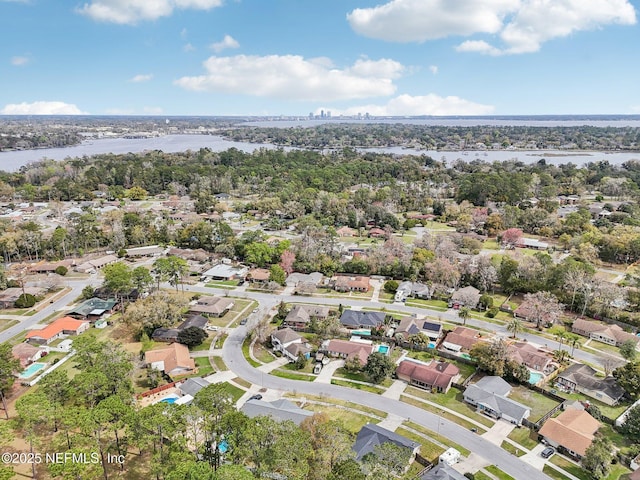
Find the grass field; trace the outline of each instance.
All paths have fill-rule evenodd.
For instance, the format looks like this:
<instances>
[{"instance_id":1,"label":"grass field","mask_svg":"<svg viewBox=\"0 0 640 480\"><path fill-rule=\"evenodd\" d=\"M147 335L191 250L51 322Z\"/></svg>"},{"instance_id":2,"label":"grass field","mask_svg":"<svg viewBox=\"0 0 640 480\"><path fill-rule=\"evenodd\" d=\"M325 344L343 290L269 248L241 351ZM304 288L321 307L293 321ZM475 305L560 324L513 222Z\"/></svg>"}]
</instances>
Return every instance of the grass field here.
<instances>
[{"instance_id":1,"label":"grass field","mask_svg":"<svg viewBox=\"0 0 640 480\"><path fill-rule=\"evenodd\" d=\"M538 443L535 439L531 437L531 430L525 427L521 427L519 428L514 428L508 436L509 439L514 441L525 448L530 450L534 448Z\"/></svg>"},{"instance_id":2,"label":"grass field","mask_svg":"<svg viewBox=\"0 0 640 480\"><path fill-rule=\"evenodd\" d=\"M316 378L314 376L290 372L279 370L274 370L269 374L279 377L294 380L308 381L312 381Z\"/></svg>"},{"instance_id":3,"label":"grass field","mask_svg":"<svg viewBox=\"0 0 640 480\"><path fill-rule=\"evenodd\" d=\"M352 388L365 391L372 393L378 394L382 394L384 391L384 389L370 385L368 385L347 381L346 380L332 379L330 384L340 386Z\"/></svg>"},{"instance_id":4,"label":"grass field","mask_svg":"<svg viewBox=\"0 0 640 480\"><path fill-rule=\"evenodd\" d=\"M242 351L245 358L253 367L257 367L261 365L260 363L252 359L249 352L250 348L251 339L248 337L246 337L242 345Z\"/></svg>"},{"instance_id":5,"label":"grass field","mask_svg":"<svg viewBox=\"0 0 640 480\"><path fill-rule=\"evenodd\" d=\"M440 408L434 406L407 396L405 395L401 395L400 400L406 403L420 408L424 410L429 411L436 414L441 417L451 421L465 428L466 429L477 428L475 424L470 422L467 420L451 413L445 411Z\"/></svg>"},{"instance_id":6,"label":"grass field","mask_svg":"<svg viewBox=\"0 0 640 480\"><path fill-rule=\"evenodd\" d=\"M355 435L360 431L362 427L368 423L379 423L379 420L373 417L368 416L365 412L360 413L333 406L328 406L309 403L305 405L304 409L316 412L324 412L333 420L339 421L345 429Z\"/></svg>"},{"instance_id":7,"label":"grass field","mask_svg":"<svg viewBox=\"0 0 640 480\"><path fill-rule=\"evenodd\" d=\"M504 472L494 465L489 466L484 469L487 471L495 477L501 480L516 480L515 478L511 476Z\"/></svg>"},{"instance_id":8,"label":"grass field","mask_svg":"<svg viewBox=\"0 0 640 480\"><path fill-rule=\"evenodd\" d=\"M446 437L441 436L436 433L429 430L422 426L412 422L407 421L402 424L408 427L421 433L437 442L447 446L448 447L452 447L460 451L463 456L469 456L471 452L467 449L460 445L454 442L450 439Z\"/></svg>"},{"instance_id":9,"label":"grass field","mask_svg":"<svg viewBox=\"0 0 640 480\"><path fill-rule=\"evenodd\" d=\"M523 404L531 408L530 421L535 422L560 403L539 393L522 386L515 386L509 396L513 400Z\"/></svg>"},{"instance_id":10,"label":"grass field","mask_svg":"<svg viewBox=\"0 0 640 480\"><path fill-rule=\"evenodd\" d=\"M228 368L221 357L217 356L212 356L211 359L217 370L218 371L224 371L228 370Z\"/></svg>"},{"instance_id":11,"label":"grass field","mask_svg":"<svg viewBox=\"0 0 640 480\"><path fill-rule=\"evenodd\" d=\"M207 376L215 372L210 362L208 357L199 357L194 359L196 365L198 369L197 376L203 376L201 377Z\"/></svg>"}]
</instances>

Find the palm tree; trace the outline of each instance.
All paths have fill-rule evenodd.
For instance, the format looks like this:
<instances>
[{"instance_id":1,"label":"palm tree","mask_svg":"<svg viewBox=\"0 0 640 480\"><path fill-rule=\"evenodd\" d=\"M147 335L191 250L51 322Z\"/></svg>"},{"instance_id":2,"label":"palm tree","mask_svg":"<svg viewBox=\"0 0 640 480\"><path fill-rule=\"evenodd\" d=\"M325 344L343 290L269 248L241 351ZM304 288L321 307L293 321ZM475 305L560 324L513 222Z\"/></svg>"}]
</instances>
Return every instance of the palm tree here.
<instances>
[{"instance_id":1,"label":"palm tree","mask_svg":"<svg viewBox=\"0 0 640 480\"><path fill-rule=\"evenodd\" d=\"M470 316L471 311L469 307L461 307L458 312L458 317L463 320L463 325L466 325L467 320Z\"/></svg>"},{"instance_id":2,"label":"palm tree","mask_svg":"<svg viewBox=\"0 0 640 480\"><path fill-rule=\"evenodd\" d=\"M553 352L553 356L556 361L561 365L566 365L569 361L569 352L566 350L557 350Z\"/></svg>"},{"instance_id":3,"label":"palm tree","mask_svg":"<svg viewBox=\"0 0 640 480\"><path fill-rule=\"evenodd\" d=\"M548 330L548 334L549 333L555 336L559 343L559 348L561 351L562 347L563 341L567 337L567 333L568 333L564 327L557 325Z\"/></svg>"},{"instance_id":4,"label":"palm tree","mask_svg":"<svg viewBox=\"0 0 640 480\"><path fill-rule=\"evenodd\" d=\"M571 346L571 356L573 356L574 352L576 346L580 345L580 341L581 337L577 334L573 333L566 333L565 337L567 341L567 345Z\"/></svg>"},{"instance_id":5,"label":"palm tree","mask_svg":"<svg viewBox=\"0 0 640 480\"><path fill-rule=\"evenodd\" d=\"M524 326L521 320L517 318L514 317L507 325L507 329L511 334L512 332L512 338L516 338L518 333L520 333L524 331Z\"/></svg>"}]
</instances>

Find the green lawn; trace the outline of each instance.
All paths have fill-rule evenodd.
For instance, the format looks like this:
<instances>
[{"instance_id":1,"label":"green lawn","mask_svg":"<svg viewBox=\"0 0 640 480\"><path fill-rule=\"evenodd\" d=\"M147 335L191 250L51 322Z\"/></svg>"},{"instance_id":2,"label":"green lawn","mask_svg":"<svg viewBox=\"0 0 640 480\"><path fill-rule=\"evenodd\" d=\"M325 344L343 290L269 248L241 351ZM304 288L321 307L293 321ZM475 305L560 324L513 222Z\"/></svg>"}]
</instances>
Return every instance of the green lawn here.
<instances>
[{"instance_id":1,"label":"green lawn","mask_svg":"<svg viewBox=\"0 0 640 480\"><path fill-rule=\"evenodd\" d=\"M0 331L6 330L7 329L18 323L18 321L16 320L4 319L0 319Z\"/></svg>"},{"instance_id":2,"label":"green lawn","mask_svg":"<svg viewBox=\"0 0 640 480\"><path fill-rule=\"evenodd\" d=\"M440 300L427 300L411 298L406 300L406 305L411 306L415 306L426 307L435 310L441 311L445 311L449 308L447 302Z\"/></svg>"},{"instance_id":3,"label":"green lawn","mask_svg":"<svg viewBox=\"0 0 640 480\"><path fill-rule=\"evenodd\" d=\"M521 448L516 447L509 442L505 441L504 440L501 444L501 448L514 455L519 457L524 455L526 453L524 449L519 449Z\"/></svg>"},{"instance_id":4,"label":"green lawn","mask_svg":"<svg viewBox=\"0 0 640 480\"><path fill-rule=\"evenodd\" d=\"M534 422L538 420L553 408L558 405L558 402L539 393L522 386L515 386L509 396L513 400L523 404L531 408L531 414L529 418L530 421Z\"/></svg>"},{"instance_id":5,"label":"green lawn","mask_svg":"<svg viewBox=\"0 0 640 480\"><path fill-rule=\"evenodd\" d=\"M438 393L432 393L415 387L409 386L405 391L405 393L439 404L464 416L474 420L490 428L496 423L484 415L477 413L475 408L471 407L463 401L462 392L452 387L446 394Z\"/></svg>"},{"instance_id":6,"label":"green lawn","mask_svg":"<svg viewBox=\"0 0 640 480\"><path fill-rule=\"evenodd\" d=\"M569 477L561 473L554 468L547 464L545 464L543 468L543 473L544 473L550 477L555 480L570 480Z\"/></svg>"},{"instance_id":7,"label":"green lawn","mask_svg":"<svg viewBox=\"0 0 640 480\"><path fill-rule=\"evenodd\" d=\"M315 378L315 376L306 375L302 374L297 374L292 372L288 372L280 370L274 370L269 374L279 377L294 380L309 381L313 381Z\"/></svg>"},{"instance_id":8,"label":"green lawn","mask_svg":"<svg viewBox=\"0 0 640 480\"><path fill-rule=\"evenodd\" d=\"M238 401L238 400L245 392L246 391L233 385L227 382L223 382L225 383L220 384L223 388L223 390L229 394L233 399L234 403Z\"/></svg>"},{"instance_id":9,"label":"green lawn","mask_svg":"<svg viewBox=\"0 0 640 480\"><path fill-rule=\"evenodd\" d=\"M254 361L251 357L249 352L251 340L249 337L246 337L243 343L242 347L242 351L245 358L253 367L257 367L261 365L259 362Z\"/></svg>"},{"instance_id":10,"label":"green lawn","mask_svg":"<svg viewBox=\"0 0 640 480\"><path fill-rule=\"evenodd\" d=\"M330 403L333 405L340 406L360 411L370 416L375 417L383 418L387 416L389 412L382 411L362 405L324 396L308 395L304 395L304 398L309 401L313 401L326 403ZM282 395L285 397L295 398L299 395L291 392L286 392ZM377 420L373 423L377 423Z\"/></svg>"},{"instance_id":11,"label":"green lawn","mask_svg":"<svg viewBox=\"0 0 640 480\"><path fill-rule=\"evenodd\" d=\"M317 405L319 404L307 403L304 408L314 412L324 412L333 420L339 421L345 429L355 435L368 423L380 423L378 419L368 416L365 412L359 413L333 406Z\"/></svg>"},{"instance_id":12,"label":"green lawn","mask_svg":"<svg viewBox=\"0 0 640 480\"><path fill-rule=\"evenodd\" d=\"M205 339L203 343L197 346L190 349L192 351L208 351L213 340L214 336L213 334L209 333L207 338Z\"/></svg>"},{"instance_id":13,"label":"green lawn","mask_svg":"<svg viewBox=\"0 0 640 480\"><path fill-rule=\"evenodd\" d=\"M269 363L275 360L276 357L269 352L263 345L256 342L253 348L253 354L260 362L265 363Z\"/></svg>"},{"instance_id":14,"label":"green lawn","mask_svg":"<svg viewBox=\"0 0 640 480\"><path fill-rule=\"evenodd\" d=\"M487 467L486 466L485 470L492 474L495 477L501 480L515 480L515 478L509 475L505 472L504 472L494 465L491 465Z\"/></svg>"},{"instance_id":15,"label":"green lawn","mask_svg":"<svg viewBox=\"0 0 640 480\"><path fill-rule=\"evenodd\" d=\"M492 477L490 477L481 470L478 470L474 475L474 480L493 480Z\"/></svg>"},{"instance_id":16,"label":"green lawn","mask_svg":"<svg viewBox=\"0 0 640 480\"><path fill-rule=\"evenodd\" d=\"M371 383L367 376L363 373L354 373L348 372L343 368L338 368L334 374L334 377L344 378L344 379L364 382ZM383 387L389 387L393 382L391 379L387 378L380 384Z\"/></svg>"},{"instance_id":17,"label":"green lawn","mask_svg":"<svg viewBox=\"0 0 640 480\"><path fill-rule=\"evenodd\" d=\"M228 368L221 357L217 356L212 356L214 357L210 357L218 372L219 371L224 371L228 370Z\"/></svg>"},{"instance_id":18,"label":"green lawn","mask_svg":"<svg viewBox=\"0 0 640 480\"><path fill-rule=\"evenodd\" d=\"M428 440L424 435L415 433L402 427L400 427L394 432L412 440L420 444L421 446L420 451L420 455L433 463L437 463L439 457L445 450L444 448Z\"/></svg>"},{"instance_id":19,"label":"green lawn","mask_svg":"<svg viewBox=\"0 0 640 480\"><path fill-rule=\"evenodd\" d=\"M553 455L550 460L553 464L561 468L581 480L592 480L592 476L584 470L579 466L559 455Z\"/></svg>"},{"instance_id":20,"label":"green lawn","mask_svg":"<svg viewBox=\"0 0 640 480\"><path fill-rule=\"evenodd\" d=\"M194 359L196 365L198 369L197 375L202 377L207 376L215 372L214 371L213 367L212 367L208 357L199 357Z\"/></svg>"},{"instance_id":21,"label":"green lawn","mask_svg":"<svg viewBox=\"0 0 640 480\"><path fill-rule=\"evenodd\" d=\"M603 415L614 420L622 414L630 405L629 403L625 403L614 406L607 405L591 397L589 397L581 393L572 393L558 392L557 394L562 397L573 400L586 401L598 407Z\"/></svg>"},{"instance_id":22,"label":"green lawn","mask_svg":"<svg viewBox=\"0 0 640 480\"><path fill-rule=\"evenodd\" d=\"M534 448L537 445L538 441L531 437L531 430L525 427L514 428L508 436L509 439L512 440L526 448L530 450Z\"/></svg>"},{"instance_id":23,"label":"green lawn","mask_svg":"<svg viewBox=\"0 0 640 480\"><path fill-rule=\"evenodd\" d=\"M408 404L418 407L436 414L441 417L451 421L467 429L476 428L476 425L458 416L448 412L444 411L440 408L433 406L422 401L411 398L405 395L401 395L400 400Z\"/></svg>"},{"instance_id":24,"label":"green lawn","mask_svg":"<svg viewBox=\"0 0 640 480\"><path fill-rule=\"evenodd\" d=\"M226 281L211 281L207 283L206 284L207 287L214 288L218 288L221 286L235 287L238 286L239 282L238 280L230 280Z\"/></svg>"},{"instance_id":25,"label":"green lawn","mask_svg":"<svg viewBox=\"0 0 640 480\"><path fill-rule=\"evenodd\" d=\"M370 385L361 384L343 380L332 379L330 384L341 386L352 388L365 391L372 393L378 394L382 394L384 391L384 389L380 388Z\"/></svg>"},{"instance_id":26,"label":"green lawn","mask_svg":"<svg viewBox=\"0 0 640 480\"><path fill-rule=\"evenodd\" d=\"M419 432L423 434L427 437L449 447L452 447L460 451L463 456L468 456L472 453L469 450L445 437L439 435L435 432L433 432L418 424L408 421L404 421L403 425Z\"/></svg>"}]
</instances>

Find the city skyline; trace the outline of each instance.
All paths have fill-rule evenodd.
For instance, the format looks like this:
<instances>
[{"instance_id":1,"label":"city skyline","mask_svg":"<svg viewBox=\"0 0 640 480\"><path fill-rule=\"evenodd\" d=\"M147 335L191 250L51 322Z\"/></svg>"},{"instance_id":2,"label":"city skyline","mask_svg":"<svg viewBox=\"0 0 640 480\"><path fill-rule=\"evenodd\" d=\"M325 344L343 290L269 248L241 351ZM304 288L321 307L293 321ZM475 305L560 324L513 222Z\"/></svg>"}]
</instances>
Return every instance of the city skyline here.
<instances>
[{"instance_id":1,"label":"city skyline","mask_svg":"<svg viewBox=\"0 0 640 480\"><path fill-rule=\"evenodd\" d=\"M91 0L74 6L36 0L0 0L0 16L10 20L3 29L0 72L5 87L0 94L0 114L195 115L303 116L331 112L332 116L366 114L377 116L462 115L640 114L640 92L636 86L640 61L635 47L640 41L637 13L640 0L376 0L275 1L243 0Z\"/></svg>"}]
</instances>

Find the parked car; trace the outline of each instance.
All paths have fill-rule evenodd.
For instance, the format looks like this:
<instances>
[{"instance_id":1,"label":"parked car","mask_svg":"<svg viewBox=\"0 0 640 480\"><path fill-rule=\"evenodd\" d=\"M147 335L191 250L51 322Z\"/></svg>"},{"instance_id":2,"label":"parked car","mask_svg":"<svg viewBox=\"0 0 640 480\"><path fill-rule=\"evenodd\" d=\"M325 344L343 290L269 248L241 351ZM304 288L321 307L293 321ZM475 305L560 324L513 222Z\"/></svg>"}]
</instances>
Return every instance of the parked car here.
<instances>
[{"instance_id":1,"label":"parked car","mask_svg":"<svg viewBox=\"0 0 640 480\"><path fill-rule=\"evenodd\" d=\"M322 369L322 363L316 363L313 370L313 373L317 375L318 374L319 374Z\"/></svg>"},{"instance_id":2,"label":"parked car","mask_svg":"<svg viewBox=\"0 0 640 480\"><path fill-rule=\"evenodd\" d=\"M257 308L256 308L252 310L252 313L257 313L259 309Z\"/></svg>"},{"instance_id":3,"label":"parked car","mask_svg":"<svg viewBox=\"0 0 640 480\"><path fill-rule=\"evenodd\" d=\"M251 400L261 400L263 398L261 394L256 394L252 396L248 399Z\"/></svg>"},{"instance_id":4,"label":"parked car","mask_svg":"<svg viewBox=\"0 0 640 480\"><path fill-rule=\"evenodd\" d=\"M240 321L240 325L245 325L247 322L247 318L245 318Z\"/></svg>"},{"instance_id":5,"label":"parked car","mask_svg":"<svg viewBox=\"0 0 640 480\"><path fill-rule=\"evenodd\" d=\"M544 458L548 458L552 456L555 452L555 449L551 447L547 447L541 452L541 456Z\"/></svg>"},{"instance_id":6,"label":"parked car","mask_svg":"<svg viewBox=\"0 0 640 480\"><path fill-rule=\"evenodd\" d=\"M212 331L218 331L219 327L214 325L208 325L204 328L207 330Z\"/></svg>"}]
</instances>

